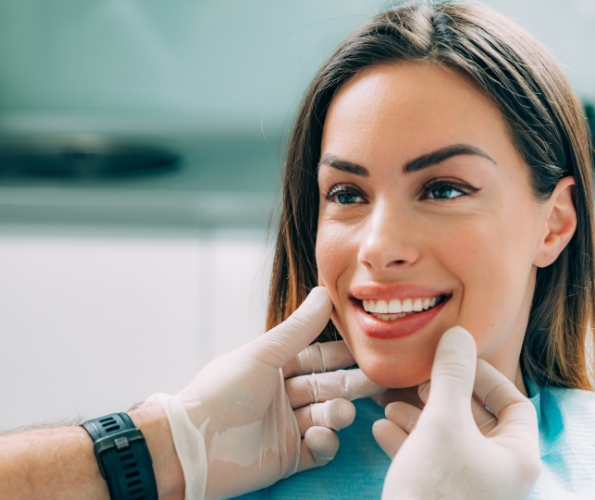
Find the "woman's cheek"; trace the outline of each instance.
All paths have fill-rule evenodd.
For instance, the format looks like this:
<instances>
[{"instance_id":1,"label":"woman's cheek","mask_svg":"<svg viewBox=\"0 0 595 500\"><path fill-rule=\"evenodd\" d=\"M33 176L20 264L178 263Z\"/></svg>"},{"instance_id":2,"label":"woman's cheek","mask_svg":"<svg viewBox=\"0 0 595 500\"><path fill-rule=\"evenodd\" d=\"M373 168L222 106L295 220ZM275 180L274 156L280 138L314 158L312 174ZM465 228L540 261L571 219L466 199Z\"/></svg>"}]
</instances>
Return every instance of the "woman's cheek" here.
<instances>
[{"instance_id":1,"label":"woman's cheek","mask_svg":"<svg viewBox=\"0 0 595 500\"><path fill-rule=\"evenodd\" d=\"M336 290L337 282L342 273L349 267L349 263L353 256L351 254L349 232L342 229L338 224L322 223L319 227L317 235L316 250L316 258L319 283L327 287L331 293ZM354 256L357 258L357 251Z\"/></svg>"},{"instance_id":2,"label":"woman's cheek","mask_svg":"<svg viewBox=\"0 0 595 500\"><path fill-rule=\"evenodd\" d=\"M506 235L502 228L493 229L489 234L485 234L485 226L474 231L474 238L461 238L457 252L453 252L448 255L448 268L451 274L457 277L461 288L461 298L458 313L453 323L468 330L475 338L479 355L498 348L519 315L519 309L524 300L527 278L522 267L517 265L517 261L523 261L522 249L510 249L500 241L496 241L492 234Z\"/></svg>"},{"instance_id":3,"label":"woman's cheek","mask_svg":"<svg viewBox=\"0 0 595 500\"><path fill-rule=\"evenodd\" d=\"M334 306L331 319L345 340L350 344L348 329L345 324L346 318L346 309L349 305L342 302L347 299L347 292L350 285L350 270L355 269L357 261L357 237L349 228L337 223L330 223L319 224L316 247L316 257L318 273L318 284L326 287L329 293Z\"/></svg>"}]
</instances>

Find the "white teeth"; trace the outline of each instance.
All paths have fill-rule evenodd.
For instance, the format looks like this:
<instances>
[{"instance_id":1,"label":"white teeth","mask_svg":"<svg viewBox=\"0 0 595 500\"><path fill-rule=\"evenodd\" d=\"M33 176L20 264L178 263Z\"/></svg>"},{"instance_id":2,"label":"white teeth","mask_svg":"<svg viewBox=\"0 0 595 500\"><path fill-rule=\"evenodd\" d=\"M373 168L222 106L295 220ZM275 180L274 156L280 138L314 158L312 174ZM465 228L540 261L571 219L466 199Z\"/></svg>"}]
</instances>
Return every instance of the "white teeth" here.
<instances>
[{"instance_id":1,"label":"white teeth","mask_svg":"<svg viewBox=\"0 0 595 500\"><path fill-rule=\"evenodd\" d=\"M376 307L375 312L378 313L387 313L389 312L388 308L388 304L386 300L378 300L376 303Z\"/></svg>"},{"instance_id":2,"label":"white teeth","mask_svg":"<svg viewBox=\"0 0 595 500\"><path fill-rule=\"evenodd\" d=\"M363 300L363 307L365 311L385 321L392 321L409 315L418 312L424 311L436 306L437 300L436 296L431 298L414 298L383 300L385 299L373 300Z\"/></svg>"},{"instance_id":3,"label":"white teeth","mask_svg":"<svg viewBox=\"0 0 595 500\"><path fill-rule=\"evenodd\" d=\"M401 303L399 299L391 299L389 303L388 309L390 313L401 313L402 311Z\"/></svg>"},{"instance_id":4,"label":"white teeth","mask_svg":"<svg viewBox=\"0 0 595 500\"><path fill-rule=\"evenodd\" d=\"M409 315L410 314L405 313L397 314L387 314L371 313L376 317L384 321L391 321L405 317Z\"/></svg>"}]
</instances>

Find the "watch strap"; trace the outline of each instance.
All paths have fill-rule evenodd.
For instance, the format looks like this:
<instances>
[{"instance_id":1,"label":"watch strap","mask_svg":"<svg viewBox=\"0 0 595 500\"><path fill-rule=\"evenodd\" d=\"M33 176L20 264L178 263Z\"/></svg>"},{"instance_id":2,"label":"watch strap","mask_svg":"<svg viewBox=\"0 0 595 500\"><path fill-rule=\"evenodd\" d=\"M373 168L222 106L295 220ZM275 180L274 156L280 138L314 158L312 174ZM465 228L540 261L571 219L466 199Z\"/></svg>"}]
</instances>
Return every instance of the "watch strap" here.
<instances>
[{"instance_id":1,"label":"watch strap","mask_svg":"<svg viewBox=\"0 0 595 500\"><path fill-rule=\"evenodd\" d=\"M116 413L85 421L82 425L93 439L95 453L100 471L107 483L111 500L158 500L156 481L152 465L152 460L143 434L134 424L131 418L125 413Z\"/></svg>"}]
</instances>

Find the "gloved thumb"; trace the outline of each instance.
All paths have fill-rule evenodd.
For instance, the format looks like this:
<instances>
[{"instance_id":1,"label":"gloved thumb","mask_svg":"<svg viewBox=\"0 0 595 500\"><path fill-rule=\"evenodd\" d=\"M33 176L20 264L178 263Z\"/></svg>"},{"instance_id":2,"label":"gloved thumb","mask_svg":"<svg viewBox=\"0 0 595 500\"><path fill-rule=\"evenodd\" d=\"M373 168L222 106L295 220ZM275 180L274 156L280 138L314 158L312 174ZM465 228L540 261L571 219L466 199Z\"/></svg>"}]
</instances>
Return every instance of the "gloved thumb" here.
<instances>
[{"instance_id":1,"label":"gloved thumb","mask_svg":"<svg viewBox=\"0 0 595 500\"><path fill-rule=\"evenodd\" d=\"M324 287L315 287L296 311L285 321L252 342L257 351L257 356L276 367L280 368L304 349L320 334L329 321L333 305L328 293Z\"/></svg>"},{"instance_id":2,"label":"gloved thumb","mask_svg":"<svg viewBox=\"0 0 595 500\"><path fill-rule=\"evenodd\" d=\"M436 351L431 378L431 385L426 408L431 411L430 407L440 411L448 407L451 411L460 408L469 409L474 384L477 359L475 341L469 332L461 327L455 326L444 333L440 340Z\"/></svg>"}]
</instances>

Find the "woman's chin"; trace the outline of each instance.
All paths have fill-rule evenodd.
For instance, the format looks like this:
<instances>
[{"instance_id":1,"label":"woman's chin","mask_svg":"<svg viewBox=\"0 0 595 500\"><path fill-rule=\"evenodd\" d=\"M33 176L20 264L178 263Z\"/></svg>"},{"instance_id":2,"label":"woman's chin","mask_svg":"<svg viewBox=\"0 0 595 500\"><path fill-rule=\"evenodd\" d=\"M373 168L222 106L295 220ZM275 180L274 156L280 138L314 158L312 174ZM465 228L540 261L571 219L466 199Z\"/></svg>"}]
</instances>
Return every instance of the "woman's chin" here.
<instances>
[{"instance_id":1,"label":"woman's chin","mask_svg":"<svg viewBox=\"0 0 595 500\"><path fill-rule=\"evenodd\" d=\"M388 388L404 388L416 386L430 379L431 373L431 359L429 363L410 363L398 364L390 361L358 360L358 367L374 382Z\"/></svg>"}]
</instances>

